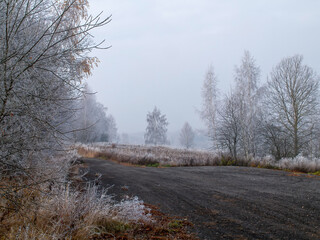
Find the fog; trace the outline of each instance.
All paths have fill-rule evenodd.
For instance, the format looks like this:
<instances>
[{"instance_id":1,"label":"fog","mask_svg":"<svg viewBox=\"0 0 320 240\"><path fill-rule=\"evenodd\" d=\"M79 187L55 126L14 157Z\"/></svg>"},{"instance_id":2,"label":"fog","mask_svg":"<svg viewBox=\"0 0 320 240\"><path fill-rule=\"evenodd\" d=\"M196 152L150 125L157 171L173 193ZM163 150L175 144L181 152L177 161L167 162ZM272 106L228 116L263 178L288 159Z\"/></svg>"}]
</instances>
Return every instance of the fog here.
<instances>
[{"instance_id":1,"label":"fog","mask_svg":"<svg viewBox=\"0 0 320 240\"><path fill-rule=\"evenodd\" d=\"M109 112L114 116L120 133L130 133L143 132L146 127L146 114L156 106L166 115L169 123L169 131L173 132L179 130L187 120L194 129L203 129L204 126L195 110L201 106L201 89L205 74L209 66L213 65L218 78L221 95L228 92L232 86L235 66L239 65L245 50L249 51L256 60L257 65L261 68L261 83L265 82L268 74L281 59L296 54L301 54L305 57L303 62L319 72L320 40L320 20L319 15L320 1L280 0L241 1L233 0L224 1L210 0L156 0L152 1L148 0L131 1L127 0L90 0L90 12L95 15L103 11L102 17L112 16L112 22L103 28L97 29L93 32L96 42L105 39L104 46L113 46L109 49L91 52L93 56L97 56L100 60L99 66L88 80L89 85L97 94L97 99L107 107Z\"/></svg>"}]
</instances>

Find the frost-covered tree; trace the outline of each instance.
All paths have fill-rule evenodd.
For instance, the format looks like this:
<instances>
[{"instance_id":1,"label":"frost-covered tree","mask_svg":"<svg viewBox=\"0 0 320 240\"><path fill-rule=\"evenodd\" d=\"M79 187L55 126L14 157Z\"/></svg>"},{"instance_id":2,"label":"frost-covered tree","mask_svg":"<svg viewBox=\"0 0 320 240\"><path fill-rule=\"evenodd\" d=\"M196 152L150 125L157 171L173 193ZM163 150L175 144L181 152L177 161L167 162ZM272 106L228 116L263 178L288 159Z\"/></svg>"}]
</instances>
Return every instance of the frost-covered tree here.
<instances>
[{"instance_id":1,"label":"frost-covered tree","mask_svg":"<svg viewBox=\"0 0 320 240\"><path fill-rule=\"evenodd\" d=\"M203 120L205 124L207 129L207 133L212 142L212 148L215 149L217 148L216 143L217 120L218 101L218 97L217 78L215 75L214 70L212 66L211 65L207 71L207 72L203 83L201 95L202 95L202 106L200 110L200 116L202 120Z\"/></svg>"},{"instance_id":2,"label":"frost-covered tree","mask_svg":"<svg viewBox=\"0 0 320 240\"><path fill-rule=\"evenodd\" d=\"M96 17L88 16L87 11L88 2L81 0L16 0L12 1L0 1L0 151L0 182L2 177L31 176L36 180L36 175L42 172L33 170L44 168L45 164L44 160L56 150L61 150L67 140L72 129L72 121L77 110L76 101L81 95L80 90L82 85L81 80L91 73L92 66L97 62L96 58L88 57L87 53L98 46L91 41L90 31L107 23L108 19L101 21ZM7 198L18 193L0 186L0 195ZM19 188L18 182L16 182L15 189Z\"/></svg>"},{"instance_id":3,"label":"frost-covered tree","mask_svg":"<svg viewBox=\"0 0 320 240\"><path fill-rule=\"evenodd\" d=\"M236 159L240 156L247 158L258 154L264 150L261 131L261 126L263 109L262 104L263 97L265 92L265 88L259 86L260 70L256 65L255 61L248 51L245 52L240 66L235 68L235 89L231 91L231 93L226 96L223 102L221 102L217 122L218 126L217 133L217 138L219 146L224 150L228 150L231 156Z\"/></svg>"},{"instance_id":4,"label":"frost-covered tree","mask_svg":"<svg viewBox=\"0 0 320 240\"><path fill-rule=\"evenodd\" d=\"M290 148L290 155L294 157L301 153L315 137L318 121L319 123L319 104L318 100L319 88L319 79L314 71L308 66L302 63L304 57L297 55L292 57L284 58L272 71L268 82L267 107L269 107L272 118L272 122L276 123L280 133L283 133L288 143L287 144ZM278 145L273 144L275 148Z\"/></svg>"},{"instance_id":5,"label":"frost-covered tree","mask_svg":"<svg viewBox=\"0 0 320 240\"><path fill-rule=\"evenodd\" d=\"M165 115L162 115L160 111L156 106L153 111L148 113L147 116L147 125L146 132L144 136L145 140L145 144L154 144L152 145L166 144L168 143L167 138L167 129L168 123Z\"/></svg>"},{"instance_id":6,"label":"frost-covered tree","mask_svg":"<svg viewBox=\"0 0 320 240\"><path fill-rule=\"evenodd\" d=\"M130 143L129 134L125 133L122 133L120 137L120 142L123 144L129 144Z\"/></svg>"},{"instance_id":7,"label":"frost-covered tree","mask_svg":"<svg viewBox=\"0 0 320 240\"><path fill-rule=\"evenodd\" d=\"M192 128L188 122L186 122L183 126L180 132L179 140L181 145L188 149L192 147L194 144L194 140L195 134Z\"/></svg>"},{"instance_id":8,"label":"frost-covered tree","mask_svg":"<svg viewBox=\"0 0 320 240\"><path fill-rule=\"evenodd\" d=\"M82 98L79 101L79 109L76 115L74 135L75 141L86 143L103 141L104 142L111 142L117 140L117 129L115 120L113 116L109 114L108 117L106 113L107 108L97 101L94 93L90 89L87 84L85 84Z\"/></svg>"},{"instance_id":9,"label":"frost-covered tree","mask_svg":"<svg viewBox=\"0 0 320 240\"><path fill-rule=\"evenodd\" d=\"M255 155L257 152L257 148L256 143L258 142L257 137L258 133L257 131L259 122L257 118L259 115L259 103L260 99L259 90L259 86L260 70L258 66L256 66L255 60L248 51L245 51L244 55L241 62L241 65L235 69L235 76L236 88L234 92L236 96L238 102L239 112L240 138L240 145L245 157L247 158L251 155Z\"/></svg>"},{"instance_id":10,"label":"frost-covered tree","mask_svg":"<svg viewBox=\"0 0 320 240\"><path fill-rule=\"evenodd\" d=\"M112 142L117 142L119 139L118 130L116 124L115 118L110 114L107 117L107 127L106 136L107 138L103 140L105 141Z\"/></svg>"}]
</instances>

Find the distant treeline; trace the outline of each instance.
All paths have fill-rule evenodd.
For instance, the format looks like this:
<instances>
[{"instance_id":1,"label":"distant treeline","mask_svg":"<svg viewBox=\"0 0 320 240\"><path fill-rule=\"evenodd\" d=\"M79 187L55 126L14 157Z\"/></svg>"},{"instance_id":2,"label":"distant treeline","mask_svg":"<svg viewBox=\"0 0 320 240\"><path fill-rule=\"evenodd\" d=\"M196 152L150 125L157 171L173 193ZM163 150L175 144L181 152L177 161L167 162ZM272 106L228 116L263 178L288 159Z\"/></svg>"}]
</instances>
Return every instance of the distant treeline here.
<instances>
[{"instance_id":1,"label":"distant treeline","mask_svg":"<svg viewBox=\"0 0 320 240\"><path fill-rule=\"evenodd\" d=\"M302 155L311 158L320 157L319 78L312 68L303 64L303 58L300 54L282 59L279 64L275 66L269 75L266 84L260 84L260 69L256 64L254 58L246 51L239 67L236 67L234 75L235 86L228 94L221 96L217 87L217 79L212 66L207 72L202 91L203 103L200 113L207 126L208 135L212 141L212 149L228 151L233 158L243 157L248 158L258 156L272 155L277 159Z\"/></svg>"}]
</instances>

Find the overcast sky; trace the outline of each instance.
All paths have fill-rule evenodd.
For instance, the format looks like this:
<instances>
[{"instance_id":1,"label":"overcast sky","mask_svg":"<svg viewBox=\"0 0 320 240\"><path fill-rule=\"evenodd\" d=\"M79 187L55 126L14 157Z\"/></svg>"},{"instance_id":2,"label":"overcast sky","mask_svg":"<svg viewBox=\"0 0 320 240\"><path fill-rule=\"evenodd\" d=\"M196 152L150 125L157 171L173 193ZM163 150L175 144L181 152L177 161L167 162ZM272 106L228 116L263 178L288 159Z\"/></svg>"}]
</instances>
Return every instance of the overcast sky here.
<instances>
[{"instance_id":1,"label":"overcast sky","mask_svg":"<svg viewBox=\"0 0 320 240\"><path fill-rule=\"evenodd\" d=\"M235 66L239 65L245 50L249 50L262 70L261 83L265 82L268 74L272 69L282 58L302 53L305 62L320 74L320 0L164 0L90 0L90 12L95 15L103 10L102 16L106 17L112 14L112 22L104 27L93 32L96 42L105 39L107 45L113 45L110 49L92 53L102 61L88 81L92 89L97 92L97 99L107 107L109 112L115 117L119 132L135 133L144 131L146 127L146 114L156 106L167 116L170 131L179 130L186 120L196 129L202 129L203 125L195 110L201 106L201 89L206 70L212 64L218 77L220 90L224 93L228 92L233 82L234 70Z\"/></svg>"}]
</instances>

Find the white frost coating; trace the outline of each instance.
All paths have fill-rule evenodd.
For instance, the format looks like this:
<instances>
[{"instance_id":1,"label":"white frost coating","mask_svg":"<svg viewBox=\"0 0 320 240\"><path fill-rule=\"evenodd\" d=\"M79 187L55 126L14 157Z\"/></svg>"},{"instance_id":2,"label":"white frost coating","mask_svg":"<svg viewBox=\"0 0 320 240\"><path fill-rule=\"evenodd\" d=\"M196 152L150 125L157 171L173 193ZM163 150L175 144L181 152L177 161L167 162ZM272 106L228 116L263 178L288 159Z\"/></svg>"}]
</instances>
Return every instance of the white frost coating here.
<instances>
[{"instance_id":1,"label":"white frost coating","mask_svg":"<svg viewBox=\"0 0 320 240\"><path fill-rule=\"evenodd\" d=\"M153 111L148 113L147 116L147 126L145 136L144 136L146 145L147 144L152 144L154 145L165 144L168 142L167 139L167 129L168 123L165 115L162 115L159 109L155 107Z\"/></svg>"},{"instance_id":2,"label":"white frost coating","mask_svg":"<svg viewBox=\"0 0 320 240\"><path fill-rule=\"evenodd\" d=\"M214 166L221 165L222 155L226 156L229 154L207 152L205 151L192 150L192 151L159 146L120 145L113 147L107 144L96 144L92 145L80 145L88 151L106 153L113 156L117 160L121 162L129 162L137 165L143 161L142 164L151 162L154 163L159 163L160 165L164 165L168 164L174 166ZM250 165L271 167L308 172L315 172L320 170L320 158L314 158L310 159L301 155L294 158L284 158L278 161L271 155L268 155L264 157L251 157L248 159L241 159L243 166L250 166Z\"/></svg>"},{"instance_id":3,"label":"white frost coating","mask_svg":"<svg viewBox=\"0 0 320 240\"><path fill-rule=\"evenodd\" d=\"M132 221L137 222L142 221L147 222L151 222L152 220L149 208L146 208L142 200L139 200L137 196L132 198L133 199L123 200L119 203L113 206L117 210L117 214L114 218L124 221Z\"/></svg>"},{"instance_id":4,"label":"white frost coating","mask_svg":"<svg viewBox=\"0 0 320 240\"><path fill-rule=\"evenodd\" d=\"M320 169L320 159L318 158L309 159L303 156L299 155L297 157L293 158L284 158L282 159L277 163L278 167L283 168L281 169L299 170L303 169L304 170L307 172L314 172Z\"/></svg>"}]
</instances>

